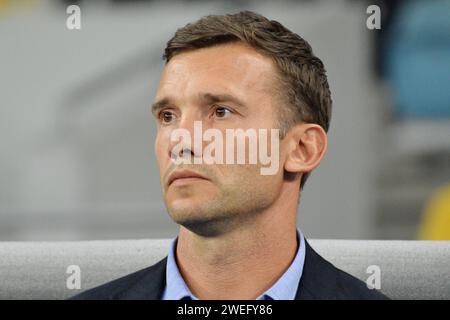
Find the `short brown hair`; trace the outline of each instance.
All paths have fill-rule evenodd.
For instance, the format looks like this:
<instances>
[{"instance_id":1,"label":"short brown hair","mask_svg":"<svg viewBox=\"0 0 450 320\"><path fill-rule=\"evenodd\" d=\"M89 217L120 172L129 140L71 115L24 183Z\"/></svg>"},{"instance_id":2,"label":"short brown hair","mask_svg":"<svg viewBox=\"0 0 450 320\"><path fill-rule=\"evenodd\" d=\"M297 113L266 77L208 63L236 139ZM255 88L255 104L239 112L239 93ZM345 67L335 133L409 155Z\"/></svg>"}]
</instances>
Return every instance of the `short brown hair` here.
<instances>
[{"instance_id":1,"label":"short brown hair","mask_svg":"<svg viewBox=\"0 0 450 320\"><path fill-rule=\"evenodd\" d=\"M282 98L286 101L288 107L281 113L280 122L281 134L282 138L291 126L299 122L317 123L327 132L330 122L332 101L325 69L322 61L313 54L311 46L302 38L274 20L270 20L259 14L249 11L243 11L236 14L218 15L208 15L177 30L175 34L168 42L163 57L167 64L172 57L181 52L228 43L240 41L245 43L264 55L270 57L274 62L279 74L277 75L280 82ZM309 173L304 173L299 188L303 188Z\"/></svg>"}]
</instances>

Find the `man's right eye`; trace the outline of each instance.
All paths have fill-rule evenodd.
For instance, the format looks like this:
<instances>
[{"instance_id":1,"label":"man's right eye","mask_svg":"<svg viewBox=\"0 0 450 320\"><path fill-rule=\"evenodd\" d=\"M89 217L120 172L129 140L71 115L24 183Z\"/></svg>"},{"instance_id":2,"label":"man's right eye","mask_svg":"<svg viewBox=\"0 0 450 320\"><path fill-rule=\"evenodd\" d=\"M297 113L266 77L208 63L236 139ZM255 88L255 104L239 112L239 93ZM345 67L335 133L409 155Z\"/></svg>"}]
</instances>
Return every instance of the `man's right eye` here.
<instances>
[{"instance_id":1,"label":"man's right eye","mask_svg":"<svg viewBox=\"0 0 450 320\"><path fill-rule=\"evenodd\" d=\"M173 121L174 115L172 112L168 111L162 111L159 116L160 120L164 123L169 123Z\"/></svg>"}]
</instances>

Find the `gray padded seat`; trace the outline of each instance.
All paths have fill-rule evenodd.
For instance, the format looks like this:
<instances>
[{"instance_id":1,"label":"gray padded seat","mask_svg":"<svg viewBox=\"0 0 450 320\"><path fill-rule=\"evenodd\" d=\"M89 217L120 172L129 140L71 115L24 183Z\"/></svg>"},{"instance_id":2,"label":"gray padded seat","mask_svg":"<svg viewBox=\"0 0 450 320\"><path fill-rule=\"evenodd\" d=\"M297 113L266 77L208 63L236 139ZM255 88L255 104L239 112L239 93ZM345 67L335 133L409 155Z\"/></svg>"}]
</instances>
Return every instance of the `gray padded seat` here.
<instances>
[{"instance_id":1,"label":"gray padded seat","mask_svg":"<svg viewBox=\"0 0 450 320\"><path fill-rule=\"evenodd\" d=\"M145 240L82 241L78 242L0 242L0 299L64 299L82 291L154 264L167 254L171 240L165 239ZM376 241L354 240L308 240L312 247L325 258L340 268L364 281L370 276L366 269L372 265L379 266L381 273L381 291L393 299L450 299L450 241ZM66 283L70 274L66 273L69 265L78 265L81 271L81 289L68 289Z\"/></svg>"}]
</instances>

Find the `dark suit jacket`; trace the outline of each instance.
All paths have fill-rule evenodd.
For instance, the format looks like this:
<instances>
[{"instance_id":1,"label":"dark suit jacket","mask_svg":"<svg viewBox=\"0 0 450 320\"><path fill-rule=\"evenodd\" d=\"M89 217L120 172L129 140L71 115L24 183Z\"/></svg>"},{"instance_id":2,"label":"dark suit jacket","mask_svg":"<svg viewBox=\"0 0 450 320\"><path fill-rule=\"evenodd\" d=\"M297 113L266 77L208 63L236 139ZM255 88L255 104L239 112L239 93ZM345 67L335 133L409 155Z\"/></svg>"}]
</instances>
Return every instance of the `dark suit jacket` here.
<instances>
[{"instance_id":1,"label":"dark suit jacket","mask_svg":"<svg viewBox=\"0 0 450 320\"><path fill-rule=\"evenodd\" d=\"M365 283L343 271L339 270L323 258L310 247L306 240L306 254L302 276L297 291L295 300L314 299L325 299L329 300L344 299L388 299L383 294L376 290L372 290L368 289ZM136 272L81 293L71 298L75 300L98 300L121 299L150 300L157 300L161 298L166 284L166 266L167 258L165 258L154 265Z\"/></svg>"}]
</instances>

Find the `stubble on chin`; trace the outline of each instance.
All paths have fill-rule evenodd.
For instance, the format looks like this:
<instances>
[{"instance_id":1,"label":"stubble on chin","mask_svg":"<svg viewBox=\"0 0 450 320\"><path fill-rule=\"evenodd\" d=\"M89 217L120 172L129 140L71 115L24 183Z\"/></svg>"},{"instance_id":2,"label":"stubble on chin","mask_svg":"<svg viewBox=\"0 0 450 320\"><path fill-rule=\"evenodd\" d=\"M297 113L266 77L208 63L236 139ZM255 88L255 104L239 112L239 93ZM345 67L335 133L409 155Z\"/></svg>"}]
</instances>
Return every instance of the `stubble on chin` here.
<instances>
[{"instance_id":1,"label":"stubble on chin","mask_svg":"<svg viewBox=\"0 0 450 320\"><path fill-rule=\"evenodd\" d=\"M270 205L271 201L271 197L265 194L263 190L258 190L252 185L249 192L242 182L237 187L230 190L224 190L216 196L191 206L187 204L183 205L170 204L166 205L170 215L173 221L198 235L207 237L218 236L244 225L257 218L257 215Z\"/></svg>"}]
</instances>

